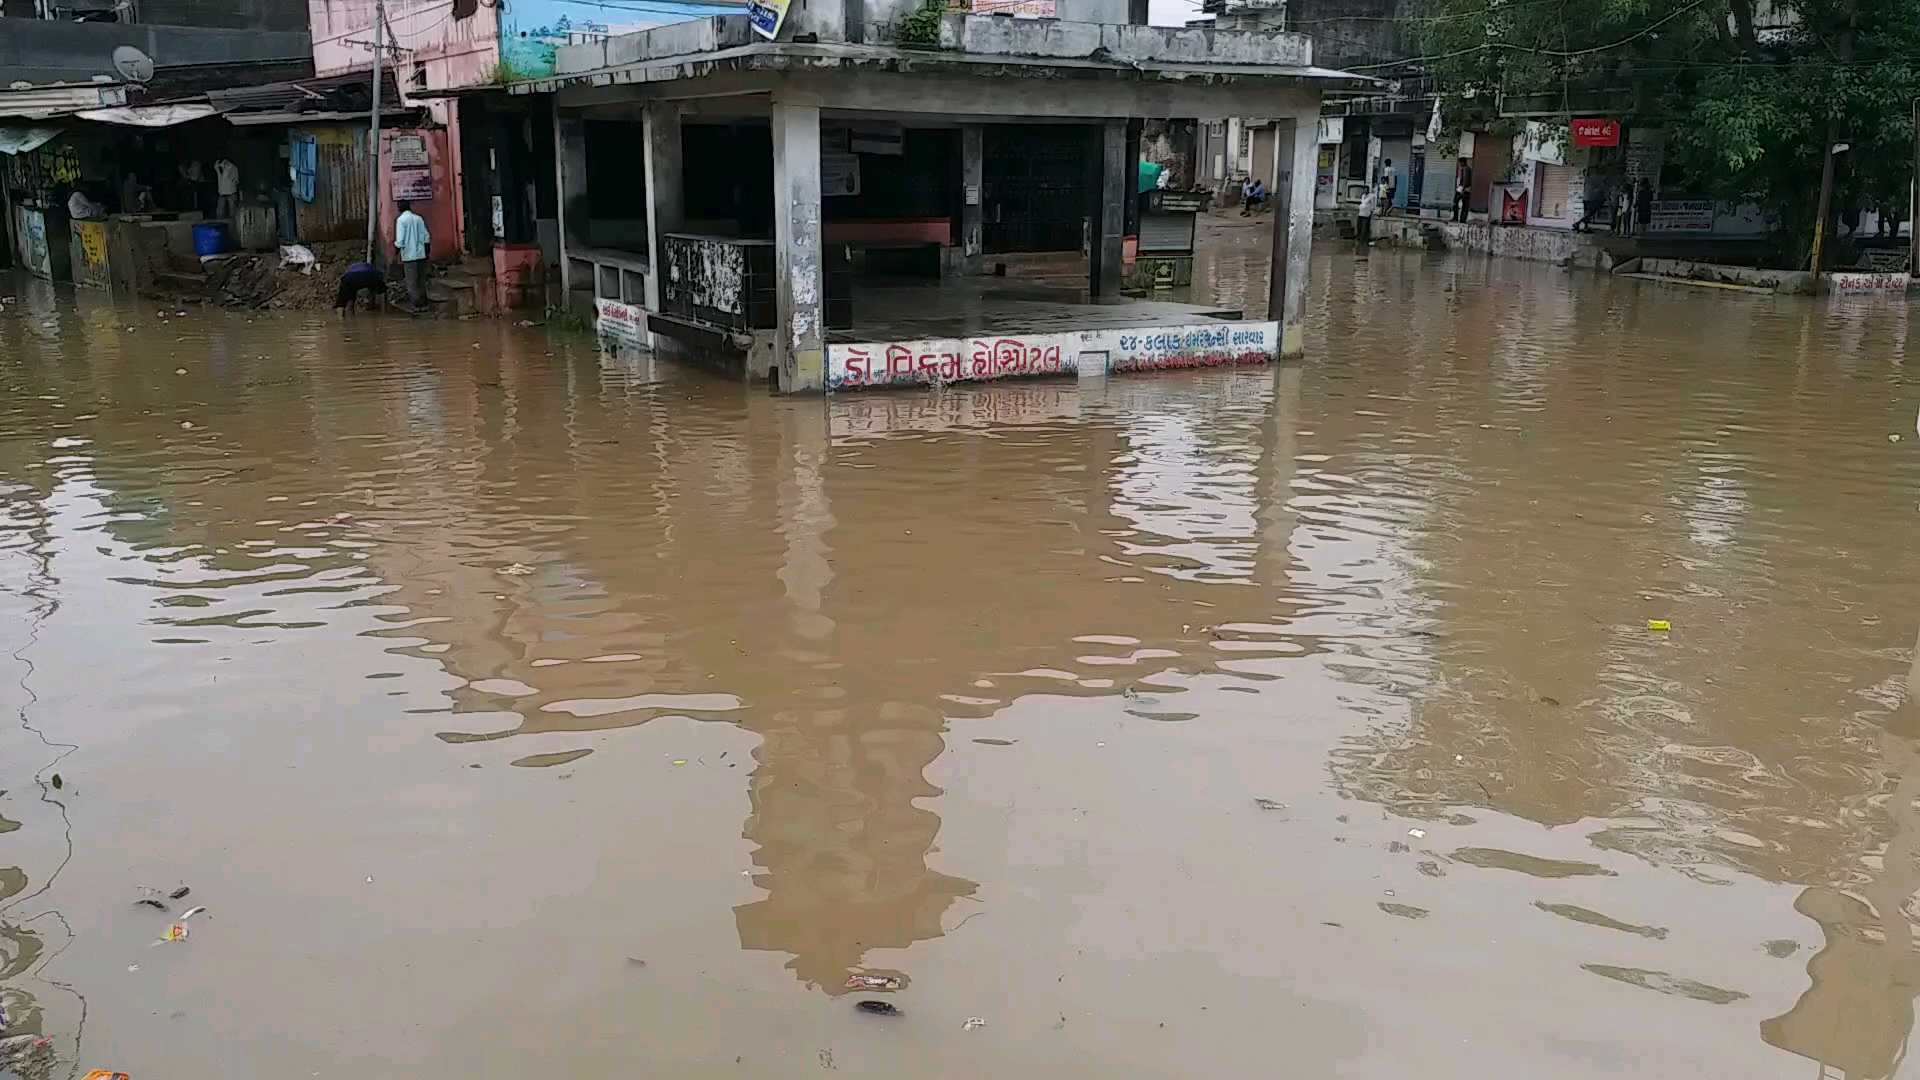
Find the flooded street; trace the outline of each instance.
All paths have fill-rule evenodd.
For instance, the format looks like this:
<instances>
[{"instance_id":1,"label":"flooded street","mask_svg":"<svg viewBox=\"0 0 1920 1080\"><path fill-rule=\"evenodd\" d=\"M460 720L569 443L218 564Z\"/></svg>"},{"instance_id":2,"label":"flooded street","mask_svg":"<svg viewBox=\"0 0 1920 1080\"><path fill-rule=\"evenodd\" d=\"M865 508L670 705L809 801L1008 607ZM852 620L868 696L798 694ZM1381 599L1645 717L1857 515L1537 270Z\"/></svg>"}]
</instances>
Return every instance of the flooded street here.
<instances>
[{"instance_id":1,"label":"flooded street","mask_svg":"<svg viewBox=\"0 0 1920 1080\"><path fill-rule=\"evenodd\" d=\"M0 322L0 990L12 1027L53 1037L61 1064L163 1080L269 1077L980 1076L1806 1076L1905 1077L1920 971L1911 925L1920 884L1920 705L1908 703L1920 608L1912 551L1920 499L1919 379L1905 371L1906 307L1678 291L1542 266L1323 244L1314 261L1304 365L792 399L502 323L137 310L22 283ZM1219 296L1263 296L1264 233L1232 223L1195 278ZM190 939L156 945L170 918L133 901L189 885Z\"/></svg>"}]
</instances>

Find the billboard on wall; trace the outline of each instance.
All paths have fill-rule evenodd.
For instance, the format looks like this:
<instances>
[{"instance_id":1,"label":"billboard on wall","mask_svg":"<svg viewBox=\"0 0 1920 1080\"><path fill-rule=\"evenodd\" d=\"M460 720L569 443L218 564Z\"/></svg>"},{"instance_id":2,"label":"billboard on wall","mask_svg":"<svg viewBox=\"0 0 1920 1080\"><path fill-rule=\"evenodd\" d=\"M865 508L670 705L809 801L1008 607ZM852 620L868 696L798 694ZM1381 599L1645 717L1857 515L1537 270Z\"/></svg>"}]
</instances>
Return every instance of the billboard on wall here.
<instances>
[{"instance_id":1,"label":"billboard on wall","mask_svg":"<svg viewBox=\"0 0 1920 1080\"><path fill-rule=\"evenodd\" d=\"M502 59L518 78L534 78L554 75L556 49L569 44L586 44L667 24L749 10L749 4L743 0L730 12L728 6L711 3L689 3L682 0L647 0L643 3L587 2L583 0L513 0L501 7ZM584 5L590 14L581 13Z\"/></svg>"}]
</instances>

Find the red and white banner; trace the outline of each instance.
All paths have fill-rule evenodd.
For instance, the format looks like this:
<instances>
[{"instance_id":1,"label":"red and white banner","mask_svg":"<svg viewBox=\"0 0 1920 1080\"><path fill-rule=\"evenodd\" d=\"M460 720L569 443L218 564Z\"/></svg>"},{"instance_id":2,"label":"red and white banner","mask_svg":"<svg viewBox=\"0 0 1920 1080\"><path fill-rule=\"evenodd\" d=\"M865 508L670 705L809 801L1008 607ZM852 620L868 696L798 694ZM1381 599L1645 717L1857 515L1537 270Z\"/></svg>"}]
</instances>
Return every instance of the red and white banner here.
<instances>
[{"instance_id":1,"label":"red and white banner","mask_svg":"<svg viewBox=\"0 0 1920 1080\"><path fill-rule=\"evenodd\" d=\"M1576 118L1571 121L1572 141L1575 146L1588 147L1609 147L1618 146L1620 141L1620 124L1618 120L1607 118Z\"/></svg>"}]
</instances>

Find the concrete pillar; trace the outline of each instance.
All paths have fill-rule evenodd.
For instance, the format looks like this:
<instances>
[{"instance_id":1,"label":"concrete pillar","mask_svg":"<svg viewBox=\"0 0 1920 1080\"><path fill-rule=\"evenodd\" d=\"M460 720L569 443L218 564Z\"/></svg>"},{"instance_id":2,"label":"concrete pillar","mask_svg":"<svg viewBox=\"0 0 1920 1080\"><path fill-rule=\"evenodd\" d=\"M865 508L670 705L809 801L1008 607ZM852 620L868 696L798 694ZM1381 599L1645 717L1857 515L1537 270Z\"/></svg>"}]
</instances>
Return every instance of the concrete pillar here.
<instances>
[{"instance_id":1,"label":"concrete pillar","mask_svg":"<svg viewBox=\"0 0 1920 1080\"><path fill-rule=\"evenodd\" d=\"M960 240L963 272L967 274L980 274L983 265L984 127L979 124L965 124L961 129L963 199L962 199Z\"/></svg>"},{"instance_id":2,"label":"concrete pillar","mask_svg":"<svg viewBox=\"0 0 1920 1080\"><path fill-rule=\"evenodd\" d=\"M1107 120L1098 128L1098 204L1089 246L1090 260L1090 294L1097 298L1111 298L1120 296L1122 281L1123 239L1126 200L1137 180L1130 181L1126 175L1127 153L1127 122L1123 120Z\"/></svg>"},{"instance_id":3,"label":"concrete pillar","mask_svg":"<svg viewBox=\"0 0 1920 1080\"><path fill-rule=\"evenodd\" d=\"M1315 195L1318 109L1309 107L1276 122L1278 160L1283 169L1277 174L1271 197L1275 211L1268 318L1281 323L1281 356L1297 356L1303 352L1302 321L1306 297Z\"/></svg>"},{"instance_id":4,"label":"concrete pillar","mask_svg":"<svg viewBox=\"0 0 1920 1080\"><path fill-rule=\"evenodd\" d=\"M661 311L661 284L665 271L665 249L663 234L681 229L684 223L685 211L684 175L682 165L682 126L681 105L672 102L654 101L646 105L644 115L644 179L648 202L648 253L650 270L646 279L645 303L649 312Z\"/></svg>"},{"instance_id":5,"label":"concrete pillar","mask_svg":"<svg viewBox=\"0 0 1920 1080\"><path fill-rule=\"evenodd\" d=\"M821 219L821 155L820 110L817 102L776 99L771 106L774 189L775 263L778 322L775 355L779 362L780 389L784 392L821 391L825 386L825 284Z\"/></svg>"},{"instance_id":6,"label":"concrete pillar","mask_svg":"<svg viewBox=\"0 0 1920 1080\"><path fill-rule=\"evenodd\" d=\"M575 301L575 290L582 287L582 282L577 281L570 253L572 249L584 246L588 212L586 189L586 152L584 123L574 111L561 109L556 103L554 110L556 184L563 307L571 309ZM583 284L590 298L594 285L589 279Z\"/></svg>"}]
</instances>

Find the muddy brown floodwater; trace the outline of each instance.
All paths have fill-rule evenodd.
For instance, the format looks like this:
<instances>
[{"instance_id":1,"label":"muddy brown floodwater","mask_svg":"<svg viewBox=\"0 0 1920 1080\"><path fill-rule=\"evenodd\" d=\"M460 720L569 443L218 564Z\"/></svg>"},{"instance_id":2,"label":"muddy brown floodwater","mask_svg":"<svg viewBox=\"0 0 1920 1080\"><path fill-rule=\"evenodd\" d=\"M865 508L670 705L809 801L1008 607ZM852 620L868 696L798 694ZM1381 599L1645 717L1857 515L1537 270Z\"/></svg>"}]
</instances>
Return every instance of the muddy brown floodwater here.
<instances>
[{"instance_id":1,"label":"muddy brown floodwater","mask_svg":"<svg viewBox=\"0 0 1920 1080\"><path fill-rule=\"evenodd\" d=\"M0 317L0 986L13 1032L44 1031L67 1066L122 1068L140 1080L274 1077L981 1076L1757 1076L1896 1075L1914 1027L1920 716L1907 687L1920 620L1920 453L1905 307L1690 293L1536 266L1332 251L1316 257L1305 365L791 401L498 324L166 314L28 288ZM1203 287L1257 292L1257 234L1239 234L1202 261ZM184 883L200 905L187 941L155 945L169 919L132 901ZM893 992L847 989L854 975L901 983ZM855 1002L883 996L901 1016L862 1014Z\"/></svg>"}]
</instances>

